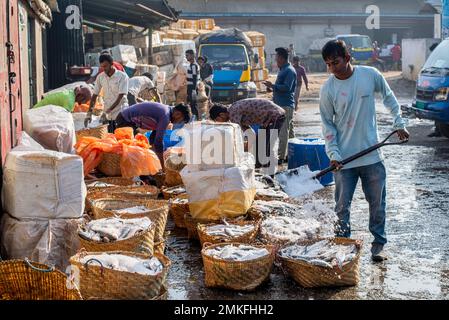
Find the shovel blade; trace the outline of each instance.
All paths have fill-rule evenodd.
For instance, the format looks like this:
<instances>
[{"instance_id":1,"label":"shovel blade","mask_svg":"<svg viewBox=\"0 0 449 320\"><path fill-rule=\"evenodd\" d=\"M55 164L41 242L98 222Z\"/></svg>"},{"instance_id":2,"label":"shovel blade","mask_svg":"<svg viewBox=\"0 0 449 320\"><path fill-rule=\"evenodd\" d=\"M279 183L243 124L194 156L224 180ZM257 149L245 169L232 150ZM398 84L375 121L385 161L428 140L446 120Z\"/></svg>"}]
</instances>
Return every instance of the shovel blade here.
<instances>
[{"instance_id":1,"label":"shovel blade","mask_svg":"<svg viewBox=\"0 0 449 320\"><path fill-rule=\"evenodd\" d=\"M291 198L299 198L303 196L311 194L315 192L324 188L319 181L314 178L317 172L312 172L307 165L298 168L285 171L280 173L276 175L276 179L279 183L284 192L288 194Z\"/></svg>"}]
</instances>

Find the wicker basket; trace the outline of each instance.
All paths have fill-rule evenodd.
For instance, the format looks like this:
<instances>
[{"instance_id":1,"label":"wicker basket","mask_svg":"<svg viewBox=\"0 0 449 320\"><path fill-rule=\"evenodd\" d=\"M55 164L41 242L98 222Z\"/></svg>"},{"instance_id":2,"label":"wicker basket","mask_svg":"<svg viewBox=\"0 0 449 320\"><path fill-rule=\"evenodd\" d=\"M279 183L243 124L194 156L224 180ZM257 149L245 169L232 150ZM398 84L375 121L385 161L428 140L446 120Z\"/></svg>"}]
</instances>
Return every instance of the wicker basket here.
<instances>
[{"instance_id":1,"label":"wicker basket","mask_svg":"<svg viewBox=\"0 0 449 320\"><path fill-rule=\"evenodd\" d=\"M81 137L89 136L91 137L95 137L101 139L107 138L106 137L108 133L108 125L103 125L95 128L88 128L80 130L76 132L76 140L79 141Z\"/></svg>"},{"instance_id":2,"label":"wicker basket","mask_svg":"<svg viewBox=\"0 0 449 320\"><path fill-rule=\"evenodd\" d=\"M147 230L143 231L136 235L128 239L124 240L110 242L108 243L95 241L86 239L78 235L82 248L89 252L101 252L122 251L126 251L140 253L148 255L154 255L154 246L155 224L153 223Z\"/></svg>"},{"instance_id":3,"label":"wicker basket","mask_svg":"<svg viewBox=\"0 0 449 320\"><path fill-rule=\"evenodd\" d=\"M175 193L175 190L179 188L184 188L184 186L183 185L179 185L174 187L168 188L162 188L161 191L163 195L165 200L170 200L170 199L178 197L186 193L184 190L184 192L180 192L176 191Z\"/></svg>"},{"instance_id":4,"label":"wicker basket","mask_svg":"<svg viewBox=\"0 0 449 320\"><path fill-rule=\"evenodd\" d=\"M98 170L102 173L109 177L117 177L121 176L121 165L120 167L121 159L121 155L113 153L103 153L103 158L99 165L97 167Z\"/></svg>"},{"instance_id":5,"label":"wicker basket","mask_svg":"<svg viewBox=\"0 0 449 320\"><path fill-rule=\"evenodd\" d=\"M190 211L188 201L185 203L173 202L176 200L182 199L186 199L187 195L182 196L175 199L172 199L169 201L170 213L175 223L176 227L184 229L186 229L185 216L185 215L190 213Z\"/></svg>"},{"instance_id":6,"label":"wicker basket","mask_svg":"<svg viewBox=\"0 0 449 320\"><path fill-rule=\"evenodd\" d=\"M140 214L124 214L120 215L120 218L125 219L129 219L147 217L155 223L155 231L154 240L156 243L164 240L164 234L168 217L168 204L166 201L154 200L148 200L144 201L140 200L128 200L128 201L117 199L110 198L106 199L100 199L92 201L92 212L95 219L117 217L117 215L112 211L141 205L148 208L147 212Z\"/></svg>"},{"instance_id":7,"label":"wicker basket","mask_svg":"<svg viewBox=\"0 0 449 320\"><path fill-rule=\"evenodd\" d=\"M27 260L10 260L0 262L0 300L82 300L81 295L78 289L69 288L67 276L60 271L54 269L42 264L31 262Z\"/></svg>"},{"instance_id":8,"label":"wicker basket","mask_svg":"<svg viewBox=\"0 0 449 320\"><path fill-rule=\"evenodd\" d=\"M160 191L157 187L146 185L141 186L133 186L111 187L106 187L90 188L86 198L86 210L90 211L92 207L92 202L99 199L106 198L120 199L125 201L130 200L154 200L158 198Z\"/></svg>"},{"instance_id":9,"label":"wicker basket","mask_svg":"<svg viewBox=\"0 0 449 320\"><path fill-rule=\"evenodd\" d=\"M211 257L206 254L206 250L213 248L231 244L237 246L242 244L238 243L229 243L227 244L214 244L216 245L205 244L202 251L202 255L205 273L205 283L206 287L223 288L242 291L250 291L255 289L267 280L268 280L274 263L275 257L274 248L271 246L264 246L254 245L254 247L265 248L271 253L268 255L254 260L246 261L228 261Z\"/></svg>"},{"instance_id":10,"label":"wicker basket","mask_svg":"<svg viewBox=\"0 0 449 320\"><path fill-rule=\"evenodd\" d=\"M355 240L344 238L335 238L335 243L338 244L356 245L359 250L355 258L347 264L343 266L342 271L338 266L331 269L310 264L304 261L296 260L283 257L279 257L282 263L282 266L285 272L289 274L297 283L306 288L325 287L354 286L358 284L360 279L359 270L359 263L361 252L362 242L359 240ZM318 241L316 241L301 243L303 245L309 245Z\"/></svg>"},{"instance_id":11,"label":"wicker basket","mask_svg":"<svg viewBox=\"0 0 449 320\"><path fill-rule=\"evenodd\" d=\"M207 224L220 223L220 221L214 220L195 219L189 214L191 213L186 213L184 219L186 228L188 232L188 238L193 240L197 240L200 241L200 238L198 232L198 225L201 224Z\"/></svg>"},{"instance_id":12,"label":"wicker basket","mask_svg":"<svg viewBox=\"0 0 449 320\"><path fill-rule=\"evenodd\" d=\"M162 285L160 293L158 296L150 300L157 301L161 301L168 300L168 291L166 285Z\"/></svg>"},{"instance_id":13,"label":"wicker basket","mask_svg":"<svg viewBox=\"0 0 449 320\"><path fill-rule=\"evenodd\" d=\"M165 176L165 186L168 187L173 187L181 185L183 185L183 181L179 171L172 170L166 167L165 170L166 175Z\"/></svg>"},{"instance_id":14,"label":"wicker basket","mask_svg":"<svg viewBox=\"0 0 449 320\"><path fill-rule=\"evenodd\" d=\"M121 186L136 186L137 184L134 180L130 178L116 177L109 177L107 178L103 178L92 180L90 180L86 181L86 185L89 185L95 183L95 185L93 186L88 187L88 191L94 191L99 190L110 187ZM111 186L106 186L108 185L113 185Z\"/></svg>"},{"instance_id":15,"label":"wicker basket","mask_svg":"<svg viewBox=\"0 0 449 320\"><path fill-rule=\"evenodd\" d=\"M206 228L210 226L216 225L216 223L206 224L198 224L197 228L200 241L202 246L206 243L210 243L214 244L235 242L238 243L244 243L248 244L253 242L256 238L260 230L261 220L245 221L241 221L229 222L229 224L244 226L252 225L254 228L253 230L242 235L238 237L213 236L206 233Z\"/></svg>"},{"instance_id":16,"label":"wicker basket","mask_svg":"<svg viewBox=\"0 0 449 320\"><path fill-rule=\"evenodd\" d=\"M80 257L87 255L85 251L71 258L70 261L72 265L79 268L80 284L80 291L85 299L131 300L145 300L152 299L159 296L171 262L167 257L157 254L153 255L164 265L163 271L159 274L154 276L120 271L104 268L96 261L88 261L85 265L79 262ZM120 254L132 257L145 258L149 257L143 254L115 251L108 254ZM96 255L103 254L97 252L93 253L89 252L89 255Z\"/></svg>"}]
</instances>

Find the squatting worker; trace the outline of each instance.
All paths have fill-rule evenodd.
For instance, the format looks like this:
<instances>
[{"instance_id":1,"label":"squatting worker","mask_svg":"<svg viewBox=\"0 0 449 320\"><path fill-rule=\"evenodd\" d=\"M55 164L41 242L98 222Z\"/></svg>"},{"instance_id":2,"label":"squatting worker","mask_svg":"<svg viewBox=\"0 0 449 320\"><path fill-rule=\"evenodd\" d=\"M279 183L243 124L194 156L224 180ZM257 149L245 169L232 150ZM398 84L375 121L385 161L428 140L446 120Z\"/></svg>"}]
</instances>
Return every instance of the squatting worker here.
<instances>
[{"instance_id":1,"label":"squatting worker","mask_svg":"<svg viewBox=\"0 0 449 320\"><path fill-rule=\"evenodd\" d=\"M350 54L344 42L333 40L326 44L322 50L322 55L331 75L320 91L320 110L323 126L323 132L326 142L326 151L332 163L338 169L335 173L336 189L335 193L336 203L336 212L340 221L340 228L338 235L344 237L351 237L350 214L351 203L359 179L361 180L364 194L369 204L370 217L369 222L369 229L374 237L371 250L373 261L382 261L387 259L384 250L384 246L387 242L385 229L386 219L386 171L383 160L382 153L378 150L348 164L343 167L340 162L344 159L372 146L378 143L378 134L375 104L375 94L380 93L383 98L383 104L390 112L394 121L394 129L399 130L399 139L404 140L409 139L409 134L405 128L405 123L401 116L400 105L382 74L375 68L363 66L352 66Z\"/></svg>"},{"instance_id":2,"label":"squatting worker","mask_svg":"<svg viewBox=\"0 0 449 320\"><path fill-rule=\"evenodd\" d=\"M129 79L128 93L127 98L130 106L131 106L144 101L143 99L139 98L139 96L143 91L147 89L151 89L155 88L153 81L153 76L149 73L145 73L141 76L135 76Z\"/></svg>"},{"instance_id":3,"label":"squatting worker","mask_svg":"<svg viewBox=\"0 0 449 320\"><path fill-rule=\"evenodd\" d=\"M278 105L284 109L286 113L285 114L286 119L280 131L279 152L279 162L283 162L287 160L288 152L288 141L290 138L294 138L293 123L293 117L295 105L295 93L297 85L297 75L295 70L292 65L288 61L288 51L284 48L276 48L276 61L280 70L277 77L275 85L268 81L264 82L268 89L273 91L273 97L274 103Z\"/></svg>"},{"instance_id":4,"label":"squatting worker","mask_svg":"<svg viewBox=\"0 0 449 320\"><path fill-rule=\"evenodd\" d=\"M85 120L85 126L87 127L88 123L92 121L92 111L96 103L97 97L103 89L104 97L104 116L109 124L109 132L112 133L116 130L115 121L120 112L128 107L128 101L127 99L129 79L126 73L123 72L116 69L113 64L113 60L112 56L106 54L102 54L99 59L101 67L104 69L104 72L99 74L95 82L94 93L92 98L87 116Z\"/></svg>"},{"instance_id":5,"label":"squatting worker","mask_svg":"<svg viewBox=\"0 0 449 320\"><path fill-rule=\"evenodd\" d=\"M40 102L36 104L33 108L37 108L49 105L54 105L59 106L65 109L70 112L72 112L75 106L75 103L82 104L88 103L91 99L92 95L92 91L89 87L85 86L77 86L73 89L56 90L47 94Z\"/></svg>"},{"instance_id":6,"label":"squatting worker","mask_svg":"<svg viewBox=\"0 0 449 320\"><path fill-rule=\"evenodd\" d=\"M229 107L224 106L216 103L210 110L210 117L213 121L220 122L230 122L238 124L241 126L243 131L250 130L252 126L257 125L262 129L266 129L265 154L266 157L277 160L278 150L276 150L277 141L271 141L271 130L277 130L278 135L285 121L285 110L269 100L265 99L245 99L236 102ZM274 174L277 163L260 163L263 161L257 157L258 163L264 166L273 169L269 174Z\"/></svg>"},{"instance_id":7,"label":"squatting worker","mask_svg":"<svg viewBox=\"0 0 449 320\"><path fill-rule=\"evenodd\" d=\"M191 111L189 107L182 104L172 107L160 103L152 102L146 102L140 103L123 110L116 118L117 128L126 127L132 127L135 131L139 128L145 130L152 130L150 138L150 143L153 147L161 162L163 165L163 153L164 149L163 140L166 130L170 123L174 123L174 128L182 126L190 121L191 117Z\"/></svg>"},{"instance_id":8,"label":"squatting worker","mask_svg":"<svg viewBox=\"0 0 449 320\"><path fill-rule=\"evenodd\" d=\"M197 85L200 80L200 69L199 65L195 61L195 54L193 50L186 50L186 58L189 63L187 70L187 92L188 96L187 98L191 108L193 115L195 115L197 120L199 120L199 116L196 104L194 97L194 92L196 92Z\"/></svg>"}]
</instances>

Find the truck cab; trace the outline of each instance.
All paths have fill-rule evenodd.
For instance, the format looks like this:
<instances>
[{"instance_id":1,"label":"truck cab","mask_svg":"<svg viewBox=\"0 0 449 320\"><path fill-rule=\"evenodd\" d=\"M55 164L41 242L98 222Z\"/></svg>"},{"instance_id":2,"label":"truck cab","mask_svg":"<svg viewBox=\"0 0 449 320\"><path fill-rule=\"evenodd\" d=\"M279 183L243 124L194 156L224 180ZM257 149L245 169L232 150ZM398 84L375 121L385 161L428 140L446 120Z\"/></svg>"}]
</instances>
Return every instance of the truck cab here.
<instances>
[{"instance_id":1,"label":"truck cab","mask_svg":"<svg viewBox=\"0 0 449 320\"><path fill-rule=\"evenodd\" d=\"M435 121L442 134L446 137L449 138L449 51L449 37L437 46L429 57L420 73L417 83L416 95L411 106L402 106L403 111L409 112L419 118L431 120Z\"/></svg>"},{"instance_id":2,"label":"truck cab","mask_svg":"<svg viewBox=\"0 0 449 320\"><path fill-rule=\"evenodd\" d=\"M349 48L350 48L350 52L353 59L352 63L359 65L367 65L371 64L373 56L374 49L373 48L373 43L370 37L365 35L355 34L349 34L347 35L337 35L335 39L344 41Z\"/></svg>"},{"instance_id":3,"label":"truck cab","mask_svg":"<svg viewBox=\"0 0 449 320\"><path fill-rule=\"evenodd\" d=\"M222 36L223 31L220 31L216 36L209 34L207 39L199 42L198 55L207 57L208 61L214 68L212 93L211 97L213 101L227 103L232 103L239 100L249 98L255 98L257 94L257 88L254 82L251 81L251 59L253 59L251 49L248 44L237 36Z\"/></svg>"}]
</instances>

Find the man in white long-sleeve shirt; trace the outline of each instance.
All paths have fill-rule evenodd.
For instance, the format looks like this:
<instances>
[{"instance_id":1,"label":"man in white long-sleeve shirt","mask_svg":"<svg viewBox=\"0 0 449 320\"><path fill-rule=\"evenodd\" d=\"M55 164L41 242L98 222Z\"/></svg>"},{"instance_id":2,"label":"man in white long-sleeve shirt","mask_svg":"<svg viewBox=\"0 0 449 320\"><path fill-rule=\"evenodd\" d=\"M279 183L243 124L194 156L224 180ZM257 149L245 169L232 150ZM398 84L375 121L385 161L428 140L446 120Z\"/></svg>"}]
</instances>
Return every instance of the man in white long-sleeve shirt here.
<instances>
[{"instance_id":1,"label":"man in white long-sleeve shirt","mask_svg":"<svg viewBox=\"0 0 449 320\"><path fill-rule=\"evenodd\" d=\"M387 241L385 230L386 214L386 172L381 151L375 151L343 167L340 162L344 159L349 157L378 143L378 135L375 104L375 94L380 92L384 104L394 118L394 129L399 131L399 139L404 140L410 136L405 128L405 123L401 116L399 103L382 74L375 68L360 66L352 66L349 52L344 42L333 40L324 45L322 54L331 76L322 88L320 96L320 111L323 124L323 132L326 142L326 149L331 162L338 169L335 173L336 187L336 211L340 221L338 236L351 237L350 216L350 209L353 196L359 179L361 180L364 193L369 204L370 212L369 228L374 237L371 252L374 261L382 261L386 259L383 249Z\"/></svg>"}]
</instances>

